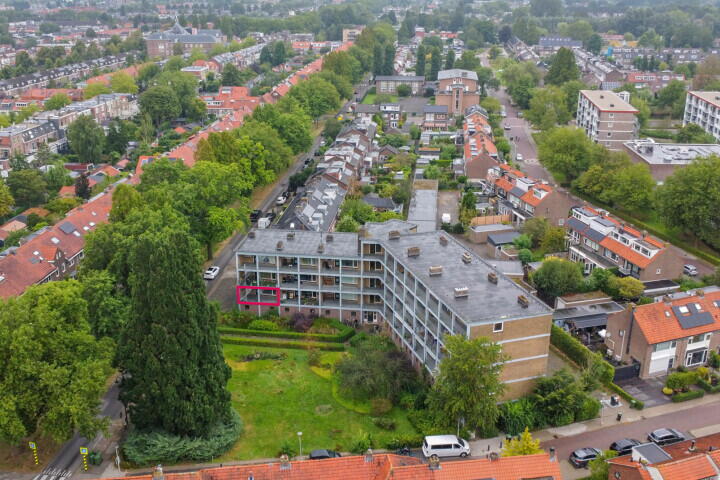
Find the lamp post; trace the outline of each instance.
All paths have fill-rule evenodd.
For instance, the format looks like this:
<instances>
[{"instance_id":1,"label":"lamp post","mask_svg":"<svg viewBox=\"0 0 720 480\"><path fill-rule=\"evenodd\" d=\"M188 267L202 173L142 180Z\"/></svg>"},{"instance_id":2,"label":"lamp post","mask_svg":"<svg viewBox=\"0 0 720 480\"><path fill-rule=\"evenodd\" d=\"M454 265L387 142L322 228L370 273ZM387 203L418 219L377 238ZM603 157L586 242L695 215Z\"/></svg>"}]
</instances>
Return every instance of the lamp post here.
<instances>
[{"instance_id":1,"label":"lamp post","mask_svg":"<svg viewBox=\"0 0 720 480\"><path fill-rule=\"evenodd\" d=\"M303 433L300 431L298 432L297 432L299 443L299 456L302 457L302 437Z\"/></svg>"}]
</instances>

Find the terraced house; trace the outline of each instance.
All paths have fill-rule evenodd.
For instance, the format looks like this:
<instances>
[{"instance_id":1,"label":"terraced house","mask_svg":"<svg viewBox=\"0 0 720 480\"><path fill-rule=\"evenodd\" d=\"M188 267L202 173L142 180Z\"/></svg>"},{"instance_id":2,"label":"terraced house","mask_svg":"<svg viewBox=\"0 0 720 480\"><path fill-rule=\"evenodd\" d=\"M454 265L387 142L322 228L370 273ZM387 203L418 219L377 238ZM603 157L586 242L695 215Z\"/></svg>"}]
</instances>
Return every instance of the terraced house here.
<instances>
[{"instance_id":1,"label":"terraced house","mask_svg":"<svg viewBox=\"0 0 720 480\"><path fill-rule=\"evenodd\" d=\"M375 323L383 327L408 354L415 365L435 372L443 355L443 339L446 335L459 334L471 338L484 336L502 345L509 358L502 372L502 379L507 385L506 398L516 398L530 392L536 379L546 373L552 310L523 288L441 231L417 233L417 226L406 221L392 220L384 223L368 223L360 233L330 233L268 229L251 231L236 251L236 259L239 309L261 313L270 308L278 308L281 315L291 315L296 312L341 318L346 323Z\"/></svg>"}]
</instances>

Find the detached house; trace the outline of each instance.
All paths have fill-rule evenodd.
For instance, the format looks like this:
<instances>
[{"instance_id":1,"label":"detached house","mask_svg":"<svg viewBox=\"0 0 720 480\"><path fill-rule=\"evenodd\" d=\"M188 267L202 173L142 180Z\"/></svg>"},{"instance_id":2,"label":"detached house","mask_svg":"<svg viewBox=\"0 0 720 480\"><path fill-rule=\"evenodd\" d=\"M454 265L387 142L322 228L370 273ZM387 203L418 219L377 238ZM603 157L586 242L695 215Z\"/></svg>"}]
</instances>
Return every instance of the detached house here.
<instances>
[{"instance_id":1,"label":"detached house","mask_svg":"<svg viewBox=\"0 0 720 480\"><path fill-rule=\"evenodd\" d=\"M570 260L583 263L584 274L590 274L594 268L617 268L621 274L632 276L642 281L678 278L682 273L682 265L679 259L675 258L664 243L610 217L604 212L588 207L574 207L566 224Z\"/></svg>"},{"instance_id":2,"label":"detached house","mask_svg":"<svg viewBox=\"0 0 720 480\"><path fill-rule=\"evenodd\" d=\"M668 374L671 369L679 367L696 367L706 364L710 351L717 351L720 346L720 288L715 286L689 293L684 292L664 297L662 301L635 307L631 315L614 317L608 322L606 340L610 352L616 359L640 364L639 377L644 378Z\"/></svg>"}]
</instances>

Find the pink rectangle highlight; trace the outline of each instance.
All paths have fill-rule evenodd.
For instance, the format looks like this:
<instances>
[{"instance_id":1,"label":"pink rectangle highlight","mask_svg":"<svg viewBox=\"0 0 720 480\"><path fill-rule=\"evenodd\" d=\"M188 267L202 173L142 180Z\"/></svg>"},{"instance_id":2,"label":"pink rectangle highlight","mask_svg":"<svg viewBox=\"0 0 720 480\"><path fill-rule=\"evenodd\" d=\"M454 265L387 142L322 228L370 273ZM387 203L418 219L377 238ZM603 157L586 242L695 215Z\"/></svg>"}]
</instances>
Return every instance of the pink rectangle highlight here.
<instances>
[{"instance_id":1,"label":"pink rectangle highlight","mask_svg":"<svg viewBox=\"0 0 720 480\"><path fill-rule=\"evenodd\" d=\"M236 285L236 298L237 304L244 305L280 306L280 287L268 287L250 286ZM256 290L270 290L275 292L276 296L276 302L261 302L241 301L241 292L243 289Z\"/></svg>"}]
</instances>

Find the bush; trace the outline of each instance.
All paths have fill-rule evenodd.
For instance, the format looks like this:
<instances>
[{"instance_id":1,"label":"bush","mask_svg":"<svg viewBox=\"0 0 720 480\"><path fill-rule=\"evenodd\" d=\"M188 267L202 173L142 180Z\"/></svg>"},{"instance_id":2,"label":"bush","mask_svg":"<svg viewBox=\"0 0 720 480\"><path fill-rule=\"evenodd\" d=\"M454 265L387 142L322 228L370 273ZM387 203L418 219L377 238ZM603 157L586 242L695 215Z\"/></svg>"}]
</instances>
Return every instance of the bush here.
<instances>
[{"instance_id":1,"label":"bush","mask_svg":"<svg viewBox=\"0 0 720 480\"><path fill-rule=\"evenodd\" d=\"M291 322L292 328L297 332L307 332L313 323L313 319L301 312L297 312L292 315Z\"/></svg>"},{"instance_id":2,"label":"bush","mask_svg":"<svg viewBox=\"0 0 720 480\"><path fill-rule=\"evenodd\" d=\"M667 378L665 386L675 391L683 390L687 390L690 386L696 383L698 379L698 374L695 372L677 372L670 374Z\"/></svg>"},{"instance_id":3,"label":"bush","mask_svg":"<svg viewBox=\"0 0 720 480\"><path fill-rule=\"evenodd\" d=\"M720 368L720 354L714 351L711 351L708 363L713 368Z\"/></svg>"},{"instance_id":4,"label":"bush","mask_svg":"<svg viewBox=\"0 0 720 480\"><path fill-rule=\"evenodd\" d=\"M364 432L356 438L353 442L350 447L350 452L358 454L364 454L367 450L372 448L373 446L372 436L368 433Z\"/></svg>"},{"instance_id":5,"label":"bush","mask_svg":"<svg viewBox=\"0 0 720 480\"><path fill-rule=\"evenodd\" d=\"M592 419L597 417L601 409L601 403L595 398L588 395L583 401L580 410L576 414L576 421L583 421Z\"/></svg>"},{"instance_id":6,"label":"bush","mask_svg":"<svg viewBox=\"0 0 720 480\"><path fill-rule=\"evenodd\" d=\"M281 457L282 455L286 455L290 458L294 457L297 453L294 447L294 443L287 440L285 440L280 447L277 457Z\"/></svg>"},{"instance_id":7,"label":"bush","mask_svg":"<svg viewBox=\"0 0 720 480\"><path fill-rule=\"evenodd\" d=\"M672 396L671 400L676 403L690 400L703 397L706 391L702 390L692 390L686 392L678 393Z\"/></svg>"},{"instance_id":8,"label":"bush","mask_svg":"<svg viewBox=\"0 0 720 480\"><path fill-rule=\"evenodd\" d=\"M551 344L557 348L566 355L579 366L583 368L587 368L589 363L590 350L564 330L562 328L552 325L551 330Z\"/></svg>"},{"instance_id":9,"label":"bush","mask_svg":"<svg viewBox=\"0 0 720 480\"><path fill-rule=\"evenodd\" d=\"M375 416L385 415L391 411L393 406L391 400L384 398L375 398L371 400L371 414Z\"/></svg>"},{"instance_id":10,"label":"bush","mask_svg":"<svg viewBox=\"0 0 720 480\"><path fill-rule=\"evenodd\" d=\"M144 433L133 430L128 435L122 447L126 460L137 466L155 465L159 463L166 464L172 464L185 461L198 462L205 462L226 452L233 446L243 430L243 424L237 412L232 409L230 418L227 424L219 425L211 430L207 437L184 437L161 432L150 432Z\"/></svg>"},{"instance_id":11,"label":"bush","mask_svg":"<svg viewBox=\"0 0 720 480\"><path fill-rule=\"evenodd\" d=\"M405 410L409 410L415 407L417 396L413 394L409 393L405 393L399 398L398 405Z\"/></svg>"},{"instance_id":12,"label":"bush","mask_svg":"<svg viewBox=\"0 0 720 480\"><path fill-rule=\"evenodd\" d=\"M230 311L224 311L219 313L218 323L229 327L240 328L245 328L257 317L253 314L237 310Z\"/></svg>"},{"instance_id":13,"label":"bush","mask_svg":"<svg viewBox=\"0 0 720 480\"><path fill-rule=\"evenodd\" d=\"M258 339L252 338L233 337L221 336L221 342L226 344L245 345L260 347L282 348L305 349L316 349L326 351L344 351L346 347L342 344L334 343L308 342L288 340Z\"/></svg>"},{"instance_id":14,"label":"bush","mask_svg":"<svg viewBox=\"0 0 720 480\"><path fill-rule=\"evenodd\" d=\"M247 328L251 330L266 331L278 331L280 328L278 324L270 320L257 319L250 322Z\"/></svg>"},{"instance_id":15,"label":"bush","mask_svg":"<svg viewBox=\"0 0 720 480\"><path fill-rule=\"evenodd\" d=\"M720 393L720 384L714 385L714 386L710 383L704 379L700 378L701 379L698 379L697 385L701 387L705 392L713 394L718 393Z\"/></svg>"},{"instance_id":16,"label":"bush","mask_svg":"<svg viewBox=\"0 0 720 480\"><path fill-rule=\"evenodd\" d=\"M321 361L321 354L319 350L317 349L310 349L308 352L308 364L311 366L319 366Z\"/></svg>"},{"instance_id":17,"label":"bush","mask_svg":"<svg viewBox=\"0 0 720 480\"><path fill-rule=\"evenodd\" d=\"M538 407L535 402L531 397L523 397L516 401L512 402L507 402L501 405L501 415L499 420L500 428L506 433L514 436L523 432L525 428L532 430L544 426L538 414Z\"/></svg>"},{"instance_id":18,"label":"bush","mask_svg":"<svg viewBox=\"0 0 720 480\"><path fill-rule=\"evenodd\" d=\"M665 395L669 396L673 394L673 390L672 389L667 387L663 387L662 389L662 393Z\"/></svg>"},{"instance_id":19,"label":"bush","mask_svg":"<svg viewBox=\"0 0 720 480\"><path fill-rule=\"evenodd\" d=\"M218 327L218 331L222 334L242 336L254 336L304 340L323 342L342 343L348 340L355 334L355 330L340 323L342 327L339 334L304 333L289 331L275 331L261 330L245 329L226 327Z\"/></svg>"},{"instance_id":20,"label":"bush","mask_svg":"<svg viewBox=\"0 0 720 480\"><path fill-rule=\"evenodd\" d=\"M414 448L420 447L422 444L424 439L424 435L420 434L408 434L395 437L387 441L384 447L389 450L397 450L403 448L403 447Z\"/></svg>"},{"instance_id":21,"label":"bush","mask_svg":"<svg viewBox=\"0 0 720 480\"><path fill-rule=\"evenodd\" d=\"M395 430L396 426L395 420L385 417L373 417L372 421L374 425L381 429L390 431Z\"/></svg>"},{"instance_id":22,"label":"bush","mask_svg":"<svg viewBox=\"0 0 720 480\"><path fill-rule=\"evenodd\" d=\"M615 383L611 383L605 386L609 387L608 388L630 403L630 407L641 411L644 407L644 402L636 399L631 395Z\"/></svg>"}]
</instances>

